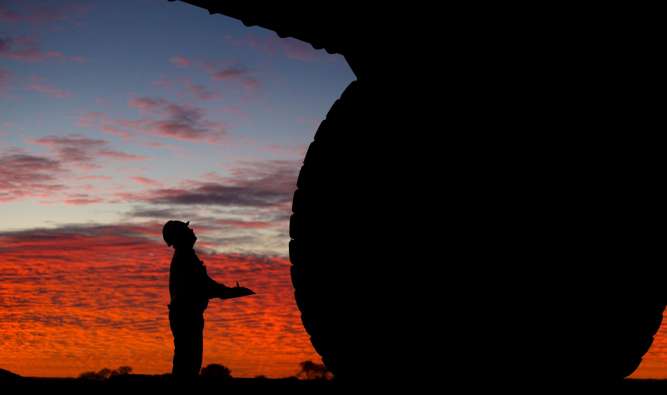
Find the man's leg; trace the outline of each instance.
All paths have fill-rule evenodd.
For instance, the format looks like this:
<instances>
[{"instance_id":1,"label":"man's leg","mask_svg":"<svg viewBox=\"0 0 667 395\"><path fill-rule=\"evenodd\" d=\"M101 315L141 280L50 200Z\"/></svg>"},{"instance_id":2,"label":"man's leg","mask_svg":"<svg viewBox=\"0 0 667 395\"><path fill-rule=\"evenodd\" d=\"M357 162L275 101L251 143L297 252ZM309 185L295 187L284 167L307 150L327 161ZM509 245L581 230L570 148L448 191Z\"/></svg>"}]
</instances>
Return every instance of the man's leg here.
<instances>
[{"instance_id":1,"label":"man's leg","mask_svg":"<svg viewBox=\"0 0 667 395\"><path fill-rule=\"evenodd\" d=\"M201 369L203 350L203 315L199 314L176 314L170 311L170 325L174 338L174 353L172 375L177 378L187 380L193 380L197 378Z\"/></svg>"}]
</instances>

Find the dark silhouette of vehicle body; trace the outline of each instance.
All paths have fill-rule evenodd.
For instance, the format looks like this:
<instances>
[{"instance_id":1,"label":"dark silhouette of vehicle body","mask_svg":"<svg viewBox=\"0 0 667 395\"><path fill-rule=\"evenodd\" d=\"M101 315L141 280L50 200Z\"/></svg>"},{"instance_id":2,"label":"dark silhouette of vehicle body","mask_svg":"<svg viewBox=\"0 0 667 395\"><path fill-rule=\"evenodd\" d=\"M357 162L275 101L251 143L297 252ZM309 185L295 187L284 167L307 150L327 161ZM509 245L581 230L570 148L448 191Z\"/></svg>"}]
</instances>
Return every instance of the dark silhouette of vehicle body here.
<instances>
[{"instance_id":1,"label":"dark silhouette of vehicle body","mask_svg":"<svg viewBox=\"0 0 667 395\"><path fill-rule=\"evenodd\" d=\"M348 2L308 3L192 0L188 3L256 25L344 56L356 76L319 127L305 157L294 196L290 232L290 254L296 299L305 327L317 352L339 380L423 374L425 354L442 362L437 370L451 377L478 376L610 380L622 379L636 369L661 323L665 302L660 244L662 148L657 133L659 60L650 12L608 8L544 8L501 5L427 7L402 3L369 6ZM390 374L395 365L405 366L398 375Z\"/></svg>"}]
</instances>

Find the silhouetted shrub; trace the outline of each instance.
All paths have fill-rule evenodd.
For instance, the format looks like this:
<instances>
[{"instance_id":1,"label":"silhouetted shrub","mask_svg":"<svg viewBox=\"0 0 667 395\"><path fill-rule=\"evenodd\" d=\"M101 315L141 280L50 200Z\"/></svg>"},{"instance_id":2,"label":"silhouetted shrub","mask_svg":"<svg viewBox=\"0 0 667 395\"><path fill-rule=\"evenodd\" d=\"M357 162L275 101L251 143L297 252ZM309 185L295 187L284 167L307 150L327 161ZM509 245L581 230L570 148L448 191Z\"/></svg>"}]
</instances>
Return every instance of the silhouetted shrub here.
<instances>
[{"instance_id":1,"label":"silhouetted shrub","mask_svg":"<svg viewBox=\"0 0 667 395\"><path fill-rule=\"evenodd\" d=\"M220 364L210 364L201 369L201 377L205 378L224 379L230 379L232 378L230 369Z\"/></svg>"},{"instance_id":2,"label":"silhouetted shrub","mask_svg":"<svg viewBox=\"0 0 667 395\"><path fill-rule=\"evenodd\" d=\"M122 366L115 370L104 368L97 372L91 371L82 373L79 375L79 379L88 380L96 380L98 381L107 380L112 377L129 375L132 371L132 368L128 366Z\"/></svg>"},{"instance_id":3,"label":"silhouetted shrub","mask_svg":"<svg viewBox=\"0 0 667 395\"><path fill-rule=\"evenodd\" d=\"M318 364L309 360L300 363L301 370L296 374L296 377L302 380L330 380L333 378L333 374L322 364Z\"/></svg>"},{"instance_id":4,"label":"silhouetted shrub","mask_svg":"<svg viewBox=\"0 0 667 395\"><path fill-rule=\"evenodd\" d=\"M111 372L111 376L122 376L131 374L132 370L133 370L132 367L126 366L122 366L117 369L118 370L114 370Z\"/></svg>"}]
</instances>

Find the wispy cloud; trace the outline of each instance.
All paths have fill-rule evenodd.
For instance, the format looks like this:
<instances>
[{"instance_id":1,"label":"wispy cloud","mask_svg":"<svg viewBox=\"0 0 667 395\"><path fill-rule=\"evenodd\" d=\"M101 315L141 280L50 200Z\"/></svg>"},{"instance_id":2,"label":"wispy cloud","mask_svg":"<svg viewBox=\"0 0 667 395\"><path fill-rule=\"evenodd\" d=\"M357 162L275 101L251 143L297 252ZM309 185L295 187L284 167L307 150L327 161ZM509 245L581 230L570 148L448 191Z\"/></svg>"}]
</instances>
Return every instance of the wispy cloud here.
<instances>
[{"instance_id":1,"label":"wispy cloud","mask_svg":"<svg viewBox=\"0 0 667 395\"><path fill-rule=\"evenodd\" d=\"M0 95L2 95L8 91L11 75L11 73L7 70L1 69L0 67Z\"/></svg>"},{"instance_id":2,"label":"wispy cloud","mask_svg":"<svg viewBox=\"0 0 667 395\"><path fill-rule=\"evenodd\" d=\"M274 223L269 221L253 221L233 219L219 219L214 221L215 223L224 227L228 227L234 229L239 229L237 228L246 229L265 229L274 226Z\"/></svg>"},{"instance_id":3,"label":"wispy cloud","mask_svg":"<svg viewBox=\"0 0 667 395\"><path fill-rule=\"evenodd\" d=\"M5 201L9 201L29 197L43 197L48 196L54 192L62 190L66 187L60 182L59 177L64 171L59 161L44 157L18 152L6 152L0 154L0 202Z\"/></svg>"},{"instance_id":4,"label":"wispy cloud","mask_svg":"<svg viewBox=\"0 0 667 395\"><path fill-rule=\"evenodd\" d=\"M56 98L67 98L71 96L71 92L58 88L52 85L45 82L40 78L33 78L32 83L28 86L28 90L37 92Z\"/></svg>"},{"instance_id":5,"label":"wispy cloud","mask_svg":"<svg viewBox=\"0 0 667 395\"><path fill-rule=\"evenodd\" d=\"M246 77L249 73L247 69L242 67L237 66L225 67L221 68L213 65L209 65L208 69L212 78L215 80L229 80L240 79Z\"/></svg>"},{"instance_id":6,"label":"wispy cloud","mask_svg":"<svg viewBox=\"0 0 667 395\"><path fill-rule=\"evenodd\" d=\"M253 91L257 90L260 85L259 81L251 70L245 66L238 64L230 64L226 62L214 62L189 59L181 56L175 56L170 59L170 63L180 68L187 68L191 67L204 72L214 81L220 81L237 82L248 90ZM156 81L156 84L164 87L170 85L174 81L163 79Z\"/></svg>"},{"instance_id":7,"label":"wispy cloud","mask_svg":"<svg viewBox=\"0 0 667 395\"><path fill-rule=\"evenodd\" d=\"M103 149L99 151L98 150L97 154L102 157L122 161L128 161L143 160L147 159L145 156L141 155L132 154L121 151L110 149Z\"/></svg>"},{"instance_id":8,"label":"wispy cloud","mask_svg":"<svg viewBox=\"0 0 667 395\"><path fill-rule=\"evenodd\" d=\"M153 82L153 85L166 89L175 89L177 94L180 96L187 96L201 101L218 100L222 98L221 93L214 88L208 87L204 85L195 83L190 78L172 78L160 77L159 79Z\"/></svg>"},{"instance_id":9,"label":"wispy cloud","mask_svg":"<svg viewBox=\"0 0 667 395\"><path fill-rule=\"evenodd\" d=\"M79 135L67 135L65 136L48 136L31 140L31 143L44 146L57 155L61 163L66 164L74 164L86 168L95 168L100 167L96 160L101 157L116 160L143 160L145 157L111 149L107 140L95 139Z\"/></svg>"},{"instance_id":10,"label":"wispy cloud","mask_svg":"<svg viewBox=\"0 0 667 395\"><path fill-rule=\"evenodd\" d=\"M153 186L158 186L162 183L158 181L147 177L139 176L135 176L130 178L138 184L142 185Z\"/></svg>"},{"instance_id":11,"label":"wispy cloud","mask_svg":"<svg viewBox=\"0 0 667 395\"><path fill-rule=\"evenodd\" d=\"M0 4L0 21L10 23L26 23L39 25L70 22L74 22L85 16L91 9L91 4L78 3L46 4L42 2L36 3L14 0L3 0Z\"/></svg>"},{"instance_id":12,"label":"wispy cloud","mask_svg":"<svg viewBox=\"0 0 667 395\"><path fill-rule=\"evenodd\" d=\"M42 50L40 45L34 37L27 36L13 37L4 36L0 38L0 57L18 61L36 62L40 62L48 60L54 60L74 62L85 62L84 58L80 56L70 56L66 55L61 52L52 50L46 51Z\"/></svg>"},{"instance_id":13,"label":"wispy cloud","mask_svg":"<svg viewBox=\"0 0 667 395\"><path fill-rule=\"evenodd\" d=\"M169 62L174 65L178 67L186 68L192 65L192 61L187 58L183 56L173 56L173 57L169 59Z\"/></svg>"},{"instance_id":14,"label":"wispy cloud","mask_svg":"<svg viewBox=\"0 0 667 395\"><path fill-rule=\"evenodd\" d=\"M99 203L104 202L104 199L100 197L92 196L88 194L71 194L66 197L63 202L68 205L86 205Z\"/></svg>"},{"instance_id":15,"label":"wispy cloud","mask_svg":"<svg viewBox=\"0 0 667 395\"><path fill-rule=\"evenodd\" d=\"M202 140L210 142L217 142L227 133L223 124L219 122L214 122L207 119L205 109L193 106L174 103L160 98L140 97L129 100L129 106L141 111L146 115L152 115L152 118L141 120L138 125L140 130L150 133L180 140Z\"/></svg>"},{"instance_id":16,"label":"wispy cloud","mask_svg":"<svg viewBox=\"0 0 667 395\"><path fill-rule=\"evenodd\" d=\"M132 138L141 135L149 135L165 137L183 141L196 141L212 143L220 142L227 134L226 126L221 122L208 120L205 109L190 105L182 105L158 98L141 97L131 99L128 104L132 108L139 110L143 118L133 119L124 119L114 118L102 112L90 112L82 115L79 120L79 126L85 128L95 128L107 133L124 138Z\"/></svg>"},{"instance_id":17,"label":"wispy cloud","mask_svg":"<svg viewBox=\"0 0 667 395\"><path fill-rule=\"evenodd\" d=\"M204 63L203 69L207 71L212 79L216 81L237 81L248 90L253 91L257 90L259 87L259 82L253 75L249 69L243 66L236 65L228 66L221 66L214 63Z\"/></svg>"},{"instance_id":18,"label":"wispy cloud","mask_svg":"<svg viewBox=\"0 0 667 395\"><path fill-rule=\"evenodd\" d=\"M232 177L222 179L218 182L192 182L188 185L181 188L164 188L146 191L138 194L124 194L120 197L133 201L142 201L155 204L184 205L199 205L266 208L271 207L283 207L291 202L291 195L295 187L299 167L297 162L276 160L253 163L232 171Z\"/></svg>"},{"instance_id":19,"label":"wispy cloud","mask_svg":"<svg viewBox=\"0 0 667 395\"><path fill-rule=\"evenodd\" d=\"M186 81L185 88L190 92L192 96L200 100L215 100L221 98L220 94L202 85L193 83L190 81Z\"/></svg>"}]
</instances>

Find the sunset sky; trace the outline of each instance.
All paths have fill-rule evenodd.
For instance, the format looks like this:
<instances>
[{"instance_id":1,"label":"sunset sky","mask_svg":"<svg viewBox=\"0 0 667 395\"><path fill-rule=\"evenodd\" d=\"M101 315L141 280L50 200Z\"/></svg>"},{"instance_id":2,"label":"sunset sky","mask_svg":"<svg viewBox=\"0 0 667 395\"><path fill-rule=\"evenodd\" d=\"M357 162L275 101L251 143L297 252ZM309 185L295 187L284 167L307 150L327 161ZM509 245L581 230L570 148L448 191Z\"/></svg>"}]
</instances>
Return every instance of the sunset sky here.
<instances>
[{"instance_id":1,"label":"sunset sky","mask_svg":"<svg viewBox=\"0 0 667 395\"><path fill-rule=\"evenodd\" d=\"M235 377L285 377L296 373L302 360L319 361L301 324L289 276L288 227L292 195L304 153L324 115L354 77L345 60L293 39L281 39L274 33L179 2L163 0L0 0L0 367L26 376L76 376L85 371L131 366L136 373L155 374L170 372L173 347L168 321L168 273L172 250L162 242L161 227L169 219L189 220L199 239L196 248L212 277L231 286L238 280L258 295L224 302L212 300L206 313L204 364L219 363L229 367ZM667 322L663 322L653 346L633 377L667 379Z\"/></svg>"},{"instance_id":2,"label":"sunset sky","mask_svg":"<svg viewBox=\"0 0 667 395\"><path fill-rule=\"evenodd\" d=\"M291 198L301 161L318 124L353 76L344 59L260 28L246 28L241 22L179 2L160 0L128 0L26 1L0 0L0 320L0 368L31 376L74 376L85 371L129 365L138 373L165 373L171 370L172 340L167 317L169 263L172 251L161 239L161 225L168 219L188 219L199 238L197 249L211 276L231 286L237 280L256 291L257 296L224 302L212 301L206 315L204 363L223 363L238 377L294 375L301 360L319 360L301 324L290 281L287 243Z\"/></svg>"}]
</instances>

